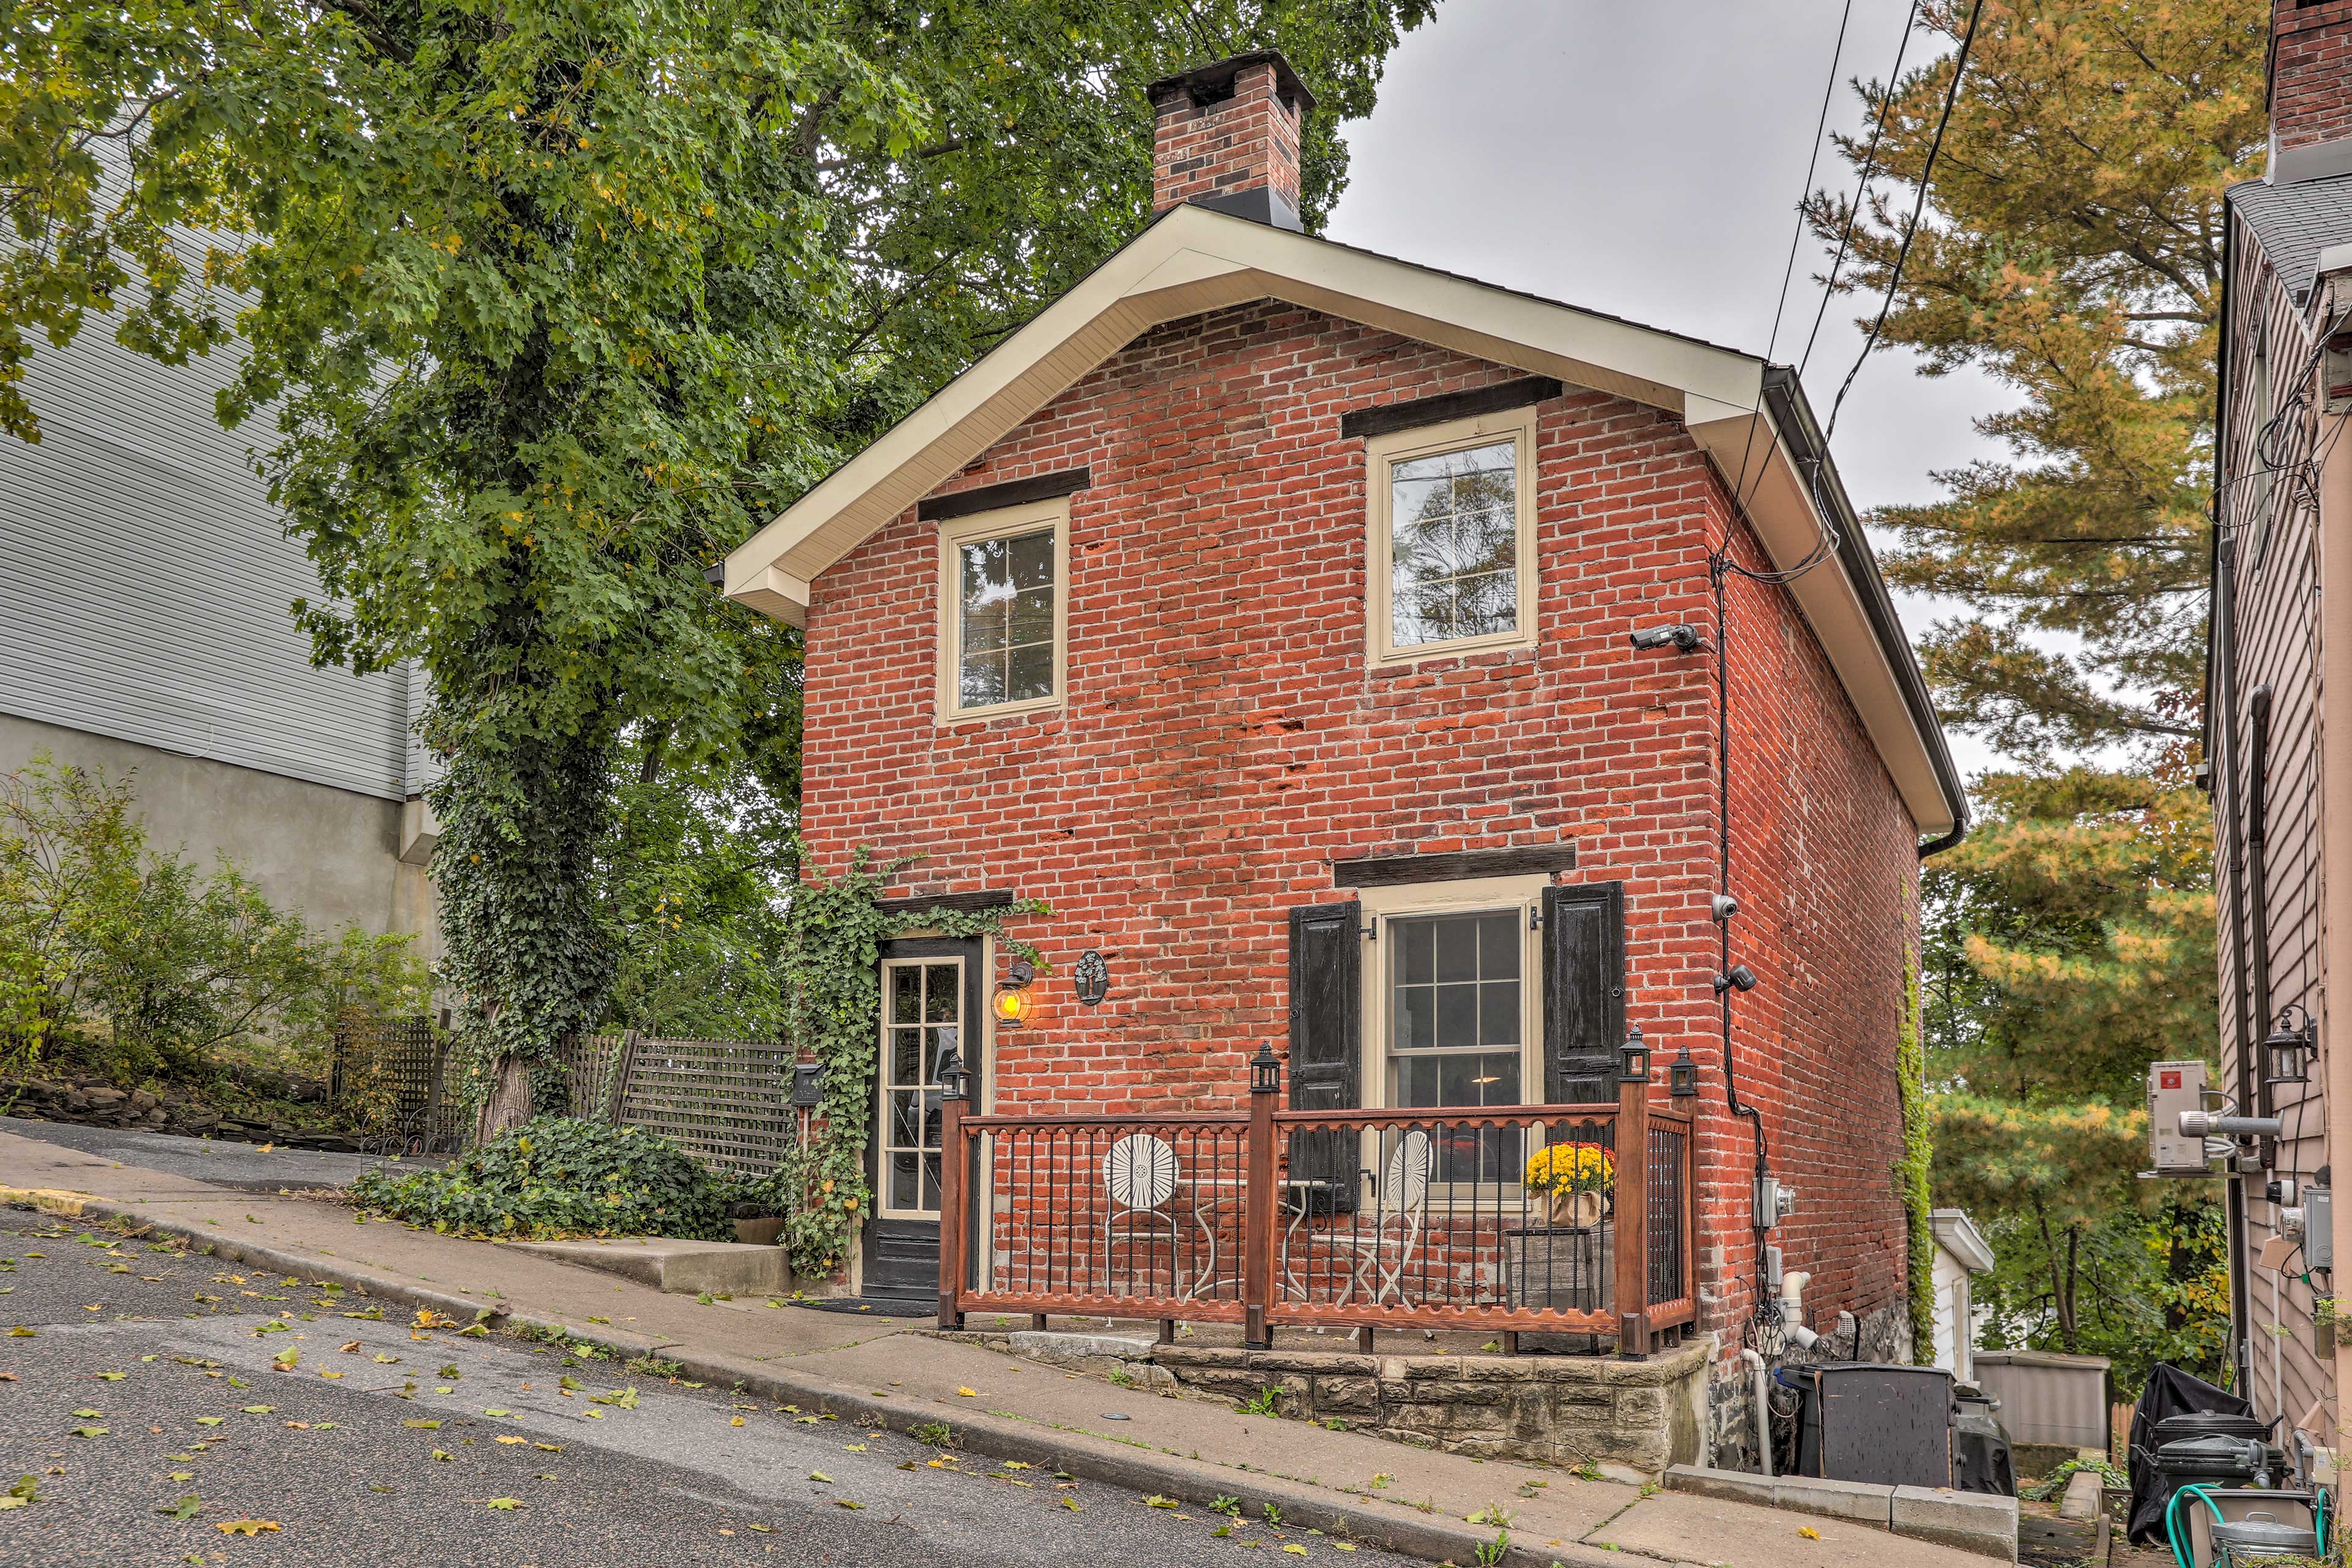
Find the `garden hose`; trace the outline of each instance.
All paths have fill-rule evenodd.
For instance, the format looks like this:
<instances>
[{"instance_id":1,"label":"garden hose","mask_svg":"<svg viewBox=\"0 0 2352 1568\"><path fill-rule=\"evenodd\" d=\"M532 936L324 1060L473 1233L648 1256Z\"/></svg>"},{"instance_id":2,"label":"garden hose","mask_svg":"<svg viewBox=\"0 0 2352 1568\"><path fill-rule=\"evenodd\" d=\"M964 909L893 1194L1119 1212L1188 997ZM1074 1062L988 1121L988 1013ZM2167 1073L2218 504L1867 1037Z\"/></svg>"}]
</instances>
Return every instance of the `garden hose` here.
<instances>
[{"instance_id":1,"label":"garden hose","mask_svg":"<svg viewBox=\"0 0 2352 1568\"><path fill-rule=\"evenodd\" d=\"M2223 1521L2221 1510L2208 1494L2208 1488L2201 1483L2184 1486L2175 1491L2168 1503L2166 1510L2166 1536L2168 1544L2173 1552L2178 1568L2196 1568L2183 1544L2176 1517L2177 1510L2184 1498L2193 1495L2211 1511L2217 1523Z\"/></svg>"},{"instance_id":2,"label":"garden hose","mask_svg":"<svg viewBox=\"0 0 2352 1568\"><path fill-rule=\"evenodd\" d=\"M2183 1497L2193 1495L2212 1512L2216 1523L2224 1522L2221 1510L2211 1499L2207 1485L2200 1483L2179 1488L2168 1501L2166 1511L2166 1542L2174 1553L2177 1568L2194 1568L2179 1533L2175 1511ZM2314 1489L2315 1541L2324 1549L2328 1539L2327 1523L2329 1495L2325 1487Z\"/></svg>"}]
</instances>

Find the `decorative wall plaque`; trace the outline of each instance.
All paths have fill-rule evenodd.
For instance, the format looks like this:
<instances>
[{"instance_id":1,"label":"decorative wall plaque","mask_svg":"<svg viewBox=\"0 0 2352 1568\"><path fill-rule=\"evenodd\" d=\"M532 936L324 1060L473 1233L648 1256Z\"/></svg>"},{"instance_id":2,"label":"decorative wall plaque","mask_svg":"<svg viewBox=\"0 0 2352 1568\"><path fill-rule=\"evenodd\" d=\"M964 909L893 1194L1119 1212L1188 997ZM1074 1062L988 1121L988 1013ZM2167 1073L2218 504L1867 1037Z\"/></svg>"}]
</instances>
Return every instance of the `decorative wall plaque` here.
<instances>
[{"instance_id":1,"label":"decorative wall plaque","mask_svg":"<svg viewBox=\"0 0 2352 1568\"><path fill-rule=\"evenodd\" d=\"M1090 1007L1100 1004L1108 993L1109 978L1107 963L1098 952L1089 949L1083 952L1076 962L1074 972L1074 984L1076 994L1082 1004Z\"/></svg>"}]
</instances>

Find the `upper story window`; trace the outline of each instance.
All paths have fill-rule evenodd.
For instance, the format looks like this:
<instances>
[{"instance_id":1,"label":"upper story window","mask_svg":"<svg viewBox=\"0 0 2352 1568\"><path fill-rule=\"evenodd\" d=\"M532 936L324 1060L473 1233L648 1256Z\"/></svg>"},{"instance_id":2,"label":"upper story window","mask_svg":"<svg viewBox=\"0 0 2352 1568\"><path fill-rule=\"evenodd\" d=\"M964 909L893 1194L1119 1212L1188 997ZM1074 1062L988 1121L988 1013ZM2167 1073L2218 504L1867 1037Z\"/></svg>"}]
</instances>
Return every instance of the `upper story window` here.
<instances>
[{"instance_id":1,"label":"upper story window","mask_svg":"<svg viewBox=\"0 0 2352 1568\"><path fill-rule=\"evenodd\" d=\"M1066 578L1068 508L1066 499L954 520L940 528L940 644L938 710L942 722L985 719L1063 706L1066 677Z\"/></svg>"},{"instance_id":2,"label":"upper story window","mask_svg":"<svg viewBox=\"0 0 2352 1568\"><path fill-rule=\"evenodd\" d=\"M1534 468L1535 410L1522 408L1369 438L1370 628L1373 662L1391 663L1488 648L1531 646L1535 640Z\"/></svg>"}]
</instances>

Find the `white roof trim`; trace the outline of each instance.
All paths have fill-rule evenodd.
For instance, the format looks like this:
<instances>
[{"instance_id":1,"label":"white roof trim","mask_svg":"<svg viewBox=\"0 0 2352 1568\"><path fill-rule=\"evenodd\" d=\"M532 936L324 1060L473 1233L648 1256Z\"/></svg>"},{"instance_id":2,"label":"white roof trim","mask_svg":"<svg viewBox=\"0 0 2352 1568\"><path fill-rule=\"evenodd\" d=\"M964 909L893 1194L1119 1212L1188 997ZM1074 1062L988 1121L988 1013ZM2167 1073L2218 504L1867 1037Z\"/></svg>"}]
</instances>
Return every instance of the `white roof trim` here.
<instances>
[{"instance_id":1,"label":"white roof trim","mask_svg":"<svg viewBox=\"0 0 2352 1568\"><path fill-rule=\"evenodd\" d=\"M1937 1245L1973 1274L1989 1272L1995 1267L1996 1259L1989 1243L1977 1229L1966 1211L1955 1209L1936 1209L1930 1215L1931 1228Z\"/></svg>"},{"instance_id":2,"label":"white roof trim","mask_svg":"<svg viewBox=\"0 0 2352 1568\"><path fill-rule=\"evenodd\" d=\"M814 578L1071 385L1156 324L1270 297L1658 408L1680 417L1730 484L1748 496L1748 511L1773 559L1784 567L1808 556L1826 531L1806 483L1762 406L1764 362L1747 354L1189 205L1163 216L1037 316L733 551L725 561L723 595L782 622L803 624ZM1832 559L1791 584L1922 833L1943 832L1955 815L1862 605L1861 589Z\"/></svg>"}]
</instances>

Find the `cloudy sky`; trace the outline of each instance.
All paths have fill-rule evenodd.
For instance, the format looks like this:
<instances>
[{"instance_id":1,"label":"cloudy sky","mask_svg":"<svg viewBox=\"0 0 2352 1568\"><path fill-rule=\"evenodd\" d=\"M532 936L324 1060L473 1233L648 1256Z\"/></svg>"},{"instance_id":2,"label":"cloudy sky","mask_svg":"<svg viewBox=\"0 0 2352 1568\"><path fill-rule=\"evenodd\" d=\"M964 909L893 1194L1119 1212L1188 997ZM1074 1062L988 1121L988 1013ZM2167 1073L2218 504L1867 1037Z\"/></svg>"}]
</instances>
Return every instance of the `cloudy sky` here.
<instances>
[{"instance_id":1,"label":"cloudy sky","mask_svg":"<svg viewBox=\"0 0 2352 1568\"><path fill-rule=\"evenodd\" d=\"M1811 324L1827 256L1804 240L1777 344L1772 342L1774 311L1840 24L1842 0L1685 0L1670 6L1594 0L1449 0L1391 56L1375 115L1349 128L1352 180L1328 229L1333 237L1677 331L1793 363ZM1880 350L1863 369L1834 434L1839 469L1860 507L1935 496L1931 472L2000 451L1974 433L1971 417L2011 402L2001 387L1972 373L1922 378L1908 353ZM1830 124L1853 131L1864 118L1850 81L1887 76L1908 0L1853 0ZM1832 303L1804 378L1823 417L1862 344L1853 296ZM1957 733L1949 738L1964 774L1997 760L1982 744ZM1848 189L1853 172L1825 145L1813 184ZM1905 598L1899 605L1913 630L1956 607ZM1924 35L1913 43L1915 60L1936 41Z\"/></svg>"}]
</instances>

